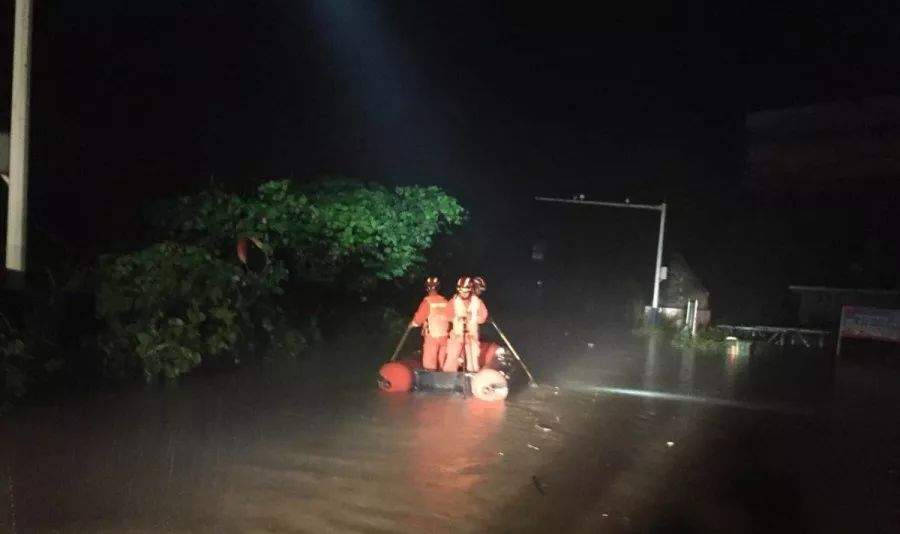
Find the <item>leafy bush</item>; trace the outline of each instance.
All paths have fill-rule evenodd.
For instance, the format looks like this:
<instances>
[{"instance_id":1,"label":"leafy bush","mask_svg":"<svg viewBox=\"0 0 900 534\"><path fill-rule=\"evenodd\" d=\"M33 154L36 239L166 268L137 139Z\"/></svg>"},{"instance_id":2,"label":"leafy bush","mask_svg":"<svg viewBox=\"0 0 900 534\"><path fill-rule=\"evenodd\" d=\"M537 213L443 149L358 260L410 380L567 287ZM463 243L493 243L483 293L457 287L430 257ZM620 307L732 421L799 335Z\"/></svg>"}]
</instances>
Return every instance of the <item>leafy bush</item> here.
<instances>
[{"instance_id":1,"label":"leafy bush","mask_svg":"<svg viewBox=\"0 0 900 534\"><path fill-rule=\"evenodd\" d=\"M392 189L342 180L330 180L301 188L287 181L267 181L247 198L215 189L165 204L156 211L154 221L169 240L129 254L105 257L100 264L97 312L106 327L99 341L109 370L117 376L140 372L149 380L161 374L172 379L207 361L239 361L235 355L240 342L253 349L257 339L264 339L269 354L297 354L317 336L316 312L281 297L290 282L295 287L312 284L331 288L369 289L379 282L408 276L421 263L436 234L461 224L466 214L457 201L436 187L400 187ZM243 236L252 237L269 260L260 273L246 270L231 259L237 238ZM396 318L384 316L385 321L396 322Z\"/></svg>"},{"instance_id":2,"label":"leafy bush","mask_svg":"<svg viewBox=\"0 0 900 534\"><path fill-rule=\"evenodd\" d=\"M270 269L258 276L245 273L236 265L215 257L201 247L168 242L154 245L134 253L102 258L96 311L107 327L100 339L100 348L105 352L107 368L119 376L140 369L148 380L160 374L169 378L174 378L200 364L204 357L222 356L234 349L239 338L253 323L252 311L255 304L268 295L280 292L279 285L285 277L284 270Z\"/></svg>"},{"instance_id":3,"label":"leafy bush","mask_svg":"<svg viewBox=\"0 0 900 534\"><path fill-rule=\"evenodd\" d=\"M632 334L643 337L655 335L677 335L680 330L676 320L665 316L659 316L655 322L648 321L648 318L641 307L640 316L636 318L637 325L631 330Z\"/></svg>"},{"instance_id":4,"label":"leafy bush","mask_svg":"<svg viewBox=\"0 0 900 534\"><path fill-rule=\"evenodd\" d=\"M322 283L342 282L357 289L370 287L379 280L390 280L400 278L425 261L424 253L431 245L436 234L462 223L466 213L455 199L436 187L398 187L393 189L344 180L328 180L300 188L287 181L272 181L262 184L252 196L246 198L216 190L181 199L162 208L155 222L168 230L170 237L183 242L197 243L214 250L231 249L238 236L254 236L262 245L263 249L275 262L284 265L297 280Z\"/></svg>"},{"instance_id":5,"label":"leafy bush","mask_svg":"<svg viewBox=\"0 0 900 534\"><path fill-rule=\"evenodd\" d=\"M675 348L686 349L692 349L698 352L705 353L724 353L727 348L727 344L724 334L717 329L711 328L698 330L696 336L692 337L686 332L680 332L675 335L672 340L672 344Z\"/></svg>"}]
</instances>

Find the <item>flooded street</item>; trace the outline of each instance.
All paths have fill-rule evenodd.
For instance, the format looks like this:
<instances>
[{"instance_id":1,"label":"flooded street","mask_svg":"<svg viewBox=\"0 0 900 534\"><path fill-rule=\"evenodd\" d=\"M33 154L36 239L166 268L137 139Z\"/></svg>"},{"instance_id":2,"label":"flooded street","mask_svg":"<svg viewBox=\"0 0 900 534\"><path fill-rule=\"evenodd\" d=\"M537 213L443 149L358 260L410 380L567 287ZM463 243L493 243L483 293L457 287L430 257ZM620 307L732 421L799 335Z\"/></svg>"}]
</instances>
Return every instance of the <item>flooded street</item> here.
<instances>
[{"instance_id":1,"label":"flooded street","mask_svg":"<svg viewBox=\"0 0 900 534\"><path fill-rule=\"evenodd\" d=\"M547 334L524 320L504 326L542 385L515 391L505 403L487 403L452 395L386 394L375 390L374 375L394 339L372 342L355 335L321 348L301 362L260 365L212 377L194 377L174 389L144 389L81 400L63 406L22 409L0 420L0 532L507 532L765 532L777 530L820 532L889 532L900 523L900 423L897 366L843 361L832 373L830 356L816 351L755 350L751 356L714 356L674 350L666 340L621 334L621 326Z\"/></svg>"}]
</instances>

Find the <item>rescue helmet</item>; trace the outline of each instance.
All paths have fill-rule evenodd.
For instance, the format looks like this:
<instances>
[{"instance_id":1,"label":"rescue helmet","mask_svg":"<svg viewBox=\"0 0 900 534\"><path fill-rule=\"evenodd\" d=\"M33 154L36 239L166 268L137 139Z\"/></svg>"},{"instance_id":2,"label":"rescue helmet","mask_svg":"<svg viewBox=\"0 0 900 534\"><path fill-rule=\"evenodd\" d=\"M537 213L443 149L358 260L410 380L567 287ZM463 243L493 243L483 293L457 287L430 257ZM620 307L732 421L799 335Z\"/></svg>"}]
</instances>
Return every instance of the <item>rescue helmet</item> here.
<instances>
[{"instance_id":1,"label":"rescue helmet","mask_svg":"<svg viewBox=\"0 0 900 534\"><path fill-rule=\"evenodd\" d=\"M433 276L425 278L425 288L429 291L434 290L438 290L440 287L440 281L438 277Z\"/></svg>"},{"instance_id":2,"label":"rescue helmet","mask_svg":"<svg viewBox=\"0 0 900 534\"><path fill-rule=\"evenodd\" d=\"M479 295L485 291L486 291L486 282L483 277L479 276L473 278L474 291L476 295Z\"/></svg>"},{"instance_id":3,"label":"rescue helmet","mask_svg":"<svg viewBox=\"0 0 900 534\"><path fill-rule=\"evenodd\" d=\"M460 277L457 282L457 289L467 288L472 289L474 285L473 278L466 276L464 277Z\"/></svg>"}]
</instances>

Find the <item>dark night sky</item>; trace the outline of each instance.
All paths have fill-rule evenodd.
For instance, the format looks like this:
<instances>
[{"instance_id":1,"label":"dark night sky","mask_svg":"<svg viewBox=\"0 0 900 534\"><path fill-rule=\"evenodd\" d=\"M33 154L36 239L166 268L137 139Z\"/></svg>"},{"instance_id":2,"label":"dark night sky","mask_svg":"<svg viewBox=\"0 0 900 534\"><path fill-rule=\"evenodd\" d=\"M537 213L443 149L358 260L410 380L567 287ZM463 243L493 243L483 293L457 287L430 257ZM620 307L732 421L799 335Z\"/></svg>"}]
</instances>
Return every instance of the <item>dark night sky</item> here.
<instances>
[{"instance_id":1,"label":"dark night sky","mask_svg":"<svg viewBox=\"0 0 900 534\"><path fill-rule=\"evenodd\" d=\"M43 227L83 241L107 240L133 228L135 210L151 198L204 186L211 177L239 184L265 177L306 176L326 171L396 182L438 183L475 205L498 199L526 200L535 194L587 194L596 198L718 202L738 194L745 150L743 127L746 111L844 98L897 93L900 73L895 67L900 35L897 2L846 3L842 8L823 7L821 2L676 2L605 3L591 11L514 1L479 2L363 1L342 0L241 2L221 0L163 0L135 3L114 0L48 1L37 2L34 43L32 212ZM2 42L11 42L13 1L6 0ZM9 59L0 66L8 80ZM9 102L7 82L0 97Z\"/></svg>"},{"instance_id":2,"label":"dark night sky","mask_svg":"<svg viewBox=\"0 0 900 534\"><path fill-rule=\"evenodd\" d=\"M715 144L749 109L893 90L897 82L892 64L897 43L896 9L886 12L750 6L724 9L714 4L674 8L650 3L588 11L523 7L521 2L462 2L438 7L422 2L248 2L160 0L141 7L109 0L42 2L37 10L34 89L35 134L47 150L64 150L58 159L85 158L102 182L100 167L134 176L278 175L332 170L369 176L390 175L454 178L482 171L505 176L562 167L573 176L595 175L609 165L624 174L639 161L666 159L669 166L723 148Z\"/></svg>"}]
</instances>

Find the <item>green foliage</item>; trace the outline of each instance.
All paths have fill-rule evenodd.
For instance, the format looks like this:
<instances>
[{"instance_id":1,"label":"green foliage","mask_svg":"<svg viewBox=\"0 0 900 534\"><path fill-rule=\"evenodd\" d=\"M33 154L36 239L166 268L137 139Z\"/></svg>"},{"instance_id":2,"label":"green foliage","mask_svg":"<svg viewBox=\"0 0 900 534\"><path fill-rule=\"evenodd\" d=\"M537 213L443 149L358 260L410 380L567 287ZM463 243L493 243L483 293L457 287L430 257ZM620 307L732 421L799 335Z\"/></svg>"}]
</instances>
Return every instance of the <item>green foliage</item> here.
<instances>
[{"instance_id":1,"label":"green foliage","mask_svg":"<svg viewBox=\"0 0 900 534\"><path fill-rule=\"evenodd\" d=\"M393 189L343 180L328 180L300 188L287 181L264 182L252 195L242 196L215 189L162 205L155 213L153 222L165 232L167 240L136 252L102 258L96 311L106 326L99 343L106 356L106 367L118 376L141 372L149 380L161 375L172 379L207 361L238 361L237 350L242 345L256 349L255 341L262 338L269 354L297 354L319 335L314 313L281 296L290 284L300 285L312 283L331 289L342 288L363 290L383 281L405 277L425 261L425 253L438 233L462 224L466 214L457 201L436 187L398 187ZM247 272L232 259L237 238L244 236L253 237L269 260L261 273ZM396 318L385 316L385 321L396 322Z\"/></svg>"},{"instance_id":2,"label":"green foliage","mask_svg":"<svg viewBox=\"0 0 900 534\"><path fill-rule=\"evenodd\" d=\"M701 353L724 353L727 348L727 344L724 334L717 329L713 328L699 329L696 335L692 337L686 332L680 332L675 335L672 340L672 344L675 348L686 349L691 349Z\"/></svg>"},{"instance_id":3,"label":"green foliage","mask_svg":"<svg viewBox=\"0 0 900 534\"><path fill-rule=\"evenodd\" d=\"M662 336L671 337L671 346L680 349L689 349L701 353L724 353L727 348L727 344L721 331L714 328L700 328L693 338L688 332L678 325L675 320L662 317L654 324L648 323L642 315L638 326L632 330L632 334L641 337Z\"/></svg>"},{"instance_id":4,"label":"green foliage","mask_svg":"<svg viewBox=\"0 0 900 534\"><path fill-rule=\"evenodd\" d=\"M148 380L160 375L173 378L199 365L204 357L215 357L227 354L234 348L241 335L254 321L250 311L261 298L278 292L285 275L284 270L270 269L258 276L244 273L234 264L215 257L201 247L164 242L134 253L102 258L97 304L98 315L105 322L106 330L100 338L100 347L106 354L107 368L120 375L140 369Z\"/></svg>"},{"instance_id":5,"label":"green foliage","mask_svg":"<svg viewBox=\"0 0 900 534\"><path fill-rule=\"evenodd\" d=\"M165 207L157 217L156 223L166 228L175 240L200 244L211 249L231 248L239 235L253 236L261 242L266 253L299 280L323 283L352 280L357 288L370 287L379 280L396 280L425 262L425 254L437 233L462 224L466 213L455 199L436 187L398 187L393 189L343 180L328 180L300 188L287 181L270 181L260 185L255 194L246 198L215 190L184 198Z\"/></svg>"},{"instance_id":6,"label":"green foliage","mask_svg":"<svg viewBox=\"0 0 900 534\"><path fill-rule=\"evenodd\" d=\"M640 315L635 317L636 327L632 330L632 334L643 337L657 335L677 335L680 330L676 323L676 320L663 316L658 317L655 323L648 322L647 317L644 313L643 306L640 307ZM635 306L635 314L637 312Z\"/></svg>"}]
</instances>

